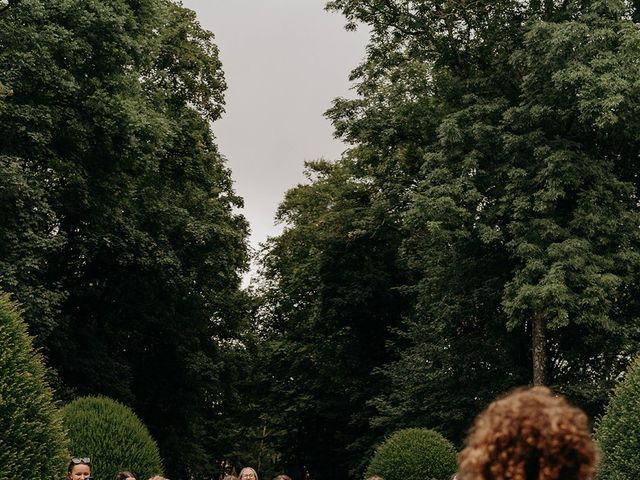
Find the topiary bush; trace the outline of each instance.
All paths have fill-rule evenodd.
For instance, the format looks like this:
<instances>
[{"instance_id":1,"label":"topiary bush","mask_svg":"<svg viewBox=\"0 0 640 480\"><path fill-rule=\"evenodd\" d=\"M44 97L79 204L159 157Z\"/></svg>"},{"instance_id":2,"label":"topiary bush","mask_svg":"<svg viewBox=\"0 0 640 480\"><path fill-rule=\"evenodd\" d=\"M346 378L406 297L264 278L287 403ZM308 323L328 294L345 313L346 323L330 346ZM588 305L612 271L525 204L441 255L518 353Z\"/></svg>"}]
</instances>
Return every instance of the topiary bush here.
<instances>
[{"instance_id":1,"label":"topiary bush","mask_svg":"<svg viewBox=\"0 0 640 480\"><path fill-rule=\"evenodd\" d=\"M24 477L50 480L59 479L65 470L67 458L67 442L62 425L61 414L53 402L52 393L45 381L45 369L41 357L34 351L31 339L15 305L13 305L6 294L0 293L0 480L13 480Z\"/></svg>"},{"instance_id":2,"label":"topiary bush","mask_svg":"<svg viewBox=\"0 0 640 480\"><path fill-rule=\"evenodd\" d=\"M598 475L598 480L624 480L634 478L640 478L640 357L637 357L628 369L623 379L617 386L603 415L596 423L596 430L595 437L602 453L602 460Z\"/></svg>"},{"instance_id":3,"label":"topiary bush","mask_svg":"<svg viewBox=\"0 0 640 480\"><path fill-rule=\"evenodd\" d=\"M64 423L71 443L70 448L73 455L79 457L90 457L92 461L92 475L95 480L112 480L117 472L123 470L132 471L139 478L146 478L162 473L162 464L157 444L141 421L129 407L107 397L82 397L68 404L63 409Z\"/></svg>"},{"instance_id":4,"label":"topiary bush","mask_svg":"<svg viewBox=\"0 0 640 480\"><path fill-rule=\"evenodd\" d=\"M366 471L366 477L377 475L382 477L386 480L425 480L429 479L446 480L456 471L457 463L457 453L452 444L440 434L432 430L421 428L411 428L397 431L378 447Z\"/></svg>"}]
</instances>

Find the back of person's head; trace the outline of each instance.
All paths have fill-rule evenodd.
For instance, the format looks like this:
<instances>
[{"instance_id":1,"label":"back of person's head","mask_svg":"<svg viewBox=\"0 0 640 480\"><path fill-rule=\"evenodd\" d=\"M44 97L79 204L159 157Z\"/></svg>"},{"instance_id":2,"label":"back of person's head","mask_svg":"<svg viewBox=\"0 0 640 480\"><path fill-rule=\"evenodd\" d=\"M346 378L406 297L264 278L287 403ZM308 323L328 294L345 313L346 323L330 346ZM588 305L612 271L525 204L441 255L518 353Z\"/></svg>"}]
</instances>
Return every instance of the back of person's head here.
<instances>
[{"instance_id":1,"label":"back of person's head","mask_svg":"<svg viewBox=\"0 0 640 480\"><path fill-rule=\"evenodd\" d=\"M466 445L460 455L459 480L585 480L593 478L597 461L597 451L589 433L587 417L583 411L570 405L562 396L557 396L544 386L517 390L492 402L476 419L466 441Z\"/></svg>"},{"instance_id":2,"label":"back of person's head","mask_svg":"<svg viewBox=\"0 0 640 480\"><path fill-rule=\"evenodd\" d=\"M288 475L280 474L273 478L273 480L293 480Z\"/></svg>"}]
</instances>

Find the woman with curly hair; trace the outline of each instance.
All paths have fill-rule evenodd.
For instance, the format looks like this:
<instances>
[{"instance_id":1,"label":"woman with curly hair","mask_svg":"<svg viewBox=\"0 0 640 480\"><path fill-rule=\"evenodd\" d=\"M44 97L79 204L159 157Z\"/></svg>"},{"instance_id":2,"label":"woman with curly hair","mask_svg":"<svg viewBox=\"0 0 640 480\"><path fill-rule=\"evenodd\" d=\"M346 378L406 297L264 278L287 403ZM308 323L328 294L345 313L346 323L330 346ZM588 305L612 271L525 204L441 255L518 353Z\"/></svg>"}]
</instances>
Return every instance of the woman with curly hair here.
<instances>
[{"instance_id":1,"label":"woman with curly hair","mask_svg":"<svg viewBox=\"0 0 640 480\"><path fill-rule=\"evenodd\" d=\"M589 480L594 476L597 460L597 451L588 429L587 417L583 411L570 405L562 396L557 396L544 386L517 390L492 402L476 419L466 441L466 445L460 455L458 480Z\"/></svg>"}]
</instances>

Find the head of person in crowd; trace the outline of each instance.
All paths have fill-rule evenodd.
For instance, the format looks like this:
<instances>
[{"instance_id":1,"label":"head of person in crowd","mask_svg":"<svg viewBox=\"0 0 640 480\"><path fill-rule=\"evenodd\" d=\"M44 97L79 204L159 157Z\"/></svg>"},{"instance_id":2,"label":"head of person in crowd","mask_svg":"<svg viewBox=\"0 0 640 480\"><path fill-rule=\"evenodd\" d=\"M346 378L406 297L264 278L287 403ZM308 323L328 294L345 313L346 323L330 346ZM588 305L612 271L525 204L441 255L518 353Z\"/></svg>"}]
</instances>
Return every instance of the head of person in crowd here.
<instances>
[{"instance_id":1,"label":"head of person in crowd","mask_svg":"<svg viewBox=\"0 0 640 480\"><path fill-rule=\"evenodd\" d=\"M121 471L116 474L115 480L137 480L135 476L130 472L126 471Z\"/></svg>"},{"instance_id":2,"label":"head of person in crowd","mask_svg":"<svg viewBox=\"0 0 640 480\"><path fill-rule=\"evenodd\" d=\"M280 474L282 475L277 475L277 476L272 479L274 480L293 480L288 475Z\"/></svg>"},{"instance_id":3,"label":"head of person in crowd","mask_svg":"<svg viewBox=\"0 0 640 480\"><path fill-rule=\"evenodd\" d=\"M86 457L72 457L68 465L67 473L66 478L69 480L84 480L90 478L92 471L91 462L90 458Z\"/></svg>"},{"instance_id":4,"label":"head of person in crowd","mask_svg":"<svg viewBox=\"0 0 640 480\"><path fill-rule=\"evenodd\" d=\"M384 480L384 478L379 476L372 476L370 477L369 477L365 480Z\"/></svg>"},{"instance_id":5,"label":"head of person in crowd","mask_svg":"<svg viewBox=\"0 0 640 480\"><path fill-rule=\"evenodd\" d=\"M148 480L169 480L169 479L159 475L157 475L152 477Z\"/></svg>"},{"instance_id":6,"label":"head of person in crowd","mask_svg":"<svg viewBox=\"0 0 640 480\"><path fill-rule=\"evenodd\" d=\"M460 454L457 479L464 480L588 480L594 477L598 456L597 449L590 435L587 416L583 411L569 404L563 396L554 395L547 387L534 387L516 390L492 402L476 419L467 438L465 447Z\"/></svg>"},{"instance_id":7,"label":"head of person in crowd","mask_svg":"<svg viewBox=\"0 0 640 480\"><path fill-rule=\"evenodd\" d=\"M223 480L238 480L238 477L237 477L233 475L228 474L223 477Z\"/></svg>"},{"instance_id":8,"label":"head of person in crowd","mask_svg":"<svg viewBox=\"0 0 640 480\"><path fill-rule=\"evenodd\" d=\"M259 480L257 473L253 468L249 467L244 467L240 472L238 476L238 480Z\"/></svg>"}]
</instances>

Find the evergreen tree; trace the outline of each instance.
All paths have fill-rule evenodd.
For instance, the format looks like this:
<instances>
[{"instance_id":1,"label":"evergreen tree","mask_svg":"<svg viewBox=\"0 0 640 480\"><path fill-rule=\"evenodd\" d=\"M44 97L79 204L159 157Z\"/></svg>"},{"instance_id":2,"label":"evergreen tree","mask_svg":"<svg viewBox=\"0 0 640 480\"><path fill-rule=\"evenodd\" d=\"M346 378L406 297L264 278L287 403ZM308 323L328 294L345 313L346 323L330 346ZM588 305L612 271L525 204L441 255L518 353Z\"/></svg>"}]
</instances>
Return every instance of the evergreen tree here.
<instances>
[{"instance_id":1,"label":"evergreen tree","mask_svg":"<svg viewBox=\"0 0 640 480\"><path fill-rule=\"evenodd\" d=\"M639 376L640 370L640 362L637 357L629 368L624 377L616 387L611 399L606 408L603 416L598 419L595 436L602 453L602 461L598 471L598 479L603 480L628 478L634 476L639 469L637 459L640 443L638 432L640 425L640 411L637 400L640 390Z\"/></svg>"},{"instance_id":2,"label":"evergreen tree","mask_svg":"<svg viewBox=\"0 0 640 480\"><path fill-rule=\"evenodd\" d=\"M148 478L162 473L162 463L157 445L144 424L140 420L128 407L106 397L81 397L64 406L62 411L64 423L70 442L70 451L74 457L87 457L91 459L92 478L99 480L111 480L118 471L126 470L131 471L141 478Z\"/></svg>"},{"instance_id":3,"label":"evergreen tree","mask_svg":"<svg viewBox=\"0 0 640 480\"><path fill-rule=\"evenodd\" d=\"M27 470L30 476L47 480L57 479L66 466L68 442L62 424L62 416L53 401L53 395L45 380L45 370L40 355L35 352L24 322L20 317L18 309L10 300L8 294L0 293L0 443L0 480L11 480L24 475Z\"/></svg>"}]
</instances>

